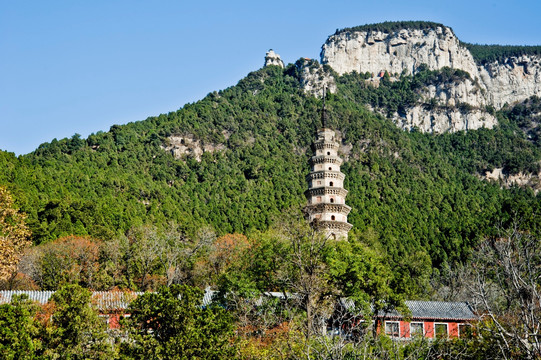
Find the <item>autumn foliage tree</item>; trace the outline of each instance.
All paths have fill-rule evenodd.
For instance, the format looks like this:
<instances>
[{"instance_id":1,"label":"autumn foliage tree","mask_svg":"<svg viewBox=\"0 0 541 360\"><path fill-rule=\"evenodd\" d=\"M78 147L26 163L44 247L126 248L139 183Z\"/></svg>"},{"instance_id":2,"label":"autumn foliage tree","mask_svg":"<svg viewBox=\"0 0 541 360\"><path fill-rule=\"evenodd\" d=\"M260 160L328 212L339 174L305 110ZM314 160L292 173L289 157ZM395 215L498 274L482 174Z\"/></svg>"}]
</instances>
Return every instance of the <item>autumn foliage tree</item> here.
<instances>
[{"instance_id":1,"label":"autumn foliage tree","mask_svg":"<svg viewBox=\"0 0 541 360\"><path fill-rule=\"evenodd\" d=\"M61 285L68 284L78 284L85 287L93 289L101 288L104 286L99 278L100 267L99 260L101 242L88 237L76 236L67 236L46 244L39 245L30 251L25 262L30 264L25 264L25 269L36 283L44 290L57 290Z\"/></svg>"},{"instance_id":2,"label":"autumn foliage tree","mask_svg":"<svg viewBox=\"0 0 541 360\"><path fill-rule=\"evenodd\" d=\"M211 249L208 259L211 271L217 276L221 274L234 264L240 261L245 251L249 249L250 245L246 235L236 233L234 234L227 234L216 239Z\"/></svg>"},{"instance_id":3,"label":"autumn foliage tree","mask_svg":"<svg viewBox=\"0 0 541 360\"><path fill-rule=\"evenodd\" d=\"M25 222L26 215L18 210L13 203L13 199L6 187L0 186L0 281L5 281L14 274L23 251L27 247L31 245L30 238L31 233Z\"/></svg>"}]
</instances>

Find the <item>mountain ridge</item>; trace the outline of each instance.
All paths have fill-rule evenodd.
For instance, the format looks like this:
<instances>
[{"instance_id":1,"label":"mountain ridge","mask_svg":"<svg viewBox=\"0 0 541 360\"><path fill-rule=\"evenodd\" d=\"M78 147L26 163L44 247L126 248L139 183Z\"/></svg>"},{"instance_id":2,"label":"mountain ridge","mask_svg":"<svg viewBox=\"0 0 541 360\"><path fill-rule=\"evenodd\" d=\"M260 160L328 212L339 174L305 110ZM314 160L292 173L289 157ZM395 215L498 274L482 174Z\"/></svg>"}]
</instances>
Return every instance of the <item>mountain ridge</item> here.
<instances>
[{"instance_id":1,"label":"mountain ridge","mask_svg":"<svg viewBox=\"0 0 541 360\"><path fill-rule=\"evenodd\" d=\"M506 105L516 104L533 96L541 96L541 46L526 46L522 47L469 45L461 42L455 35L452 29L441 24L417 21L419 22L390 22L360 26L338 30L326 40L321 51L321 63L330 66L340 75L353 71L360 73L370 73L373 78L377 78L380 73L387 72L397 79L401 74L414 75L425 66L430 70L440 70L447 68L462 70L469 74L469 77L444 87L427 89L423 95L424 101L417 105L407 109L404 113L396 113L392 115L397 125L406 130L416 127L425 132L440 132L474 129L483 127L492 128L498 122L490 111L485 111L488 105L500 110ZM451 108L444 112L425 109L432 99L447 105L452 102L451 106L462 102L470 107L469 111Z\"/></svg>"}]
</instances>

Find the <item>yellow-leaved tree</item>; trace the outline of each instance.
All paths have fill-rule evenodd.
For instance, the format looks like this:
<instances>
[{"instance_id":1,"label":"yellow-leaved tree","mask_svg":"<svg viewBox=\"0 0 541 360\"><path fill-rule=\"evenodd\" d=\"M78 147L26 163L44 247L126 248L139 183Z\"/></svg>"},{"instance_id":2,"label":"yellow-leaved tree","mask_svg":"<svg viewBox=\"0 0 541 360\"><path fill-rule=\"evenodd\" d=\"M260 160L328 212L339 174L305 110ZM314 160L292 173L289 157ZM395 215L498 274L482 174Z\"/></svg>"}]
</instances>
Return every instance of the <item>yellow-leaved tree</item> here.
<instances>
[{"instance_id":1,"label":"yellow-leaved tree","mask_svg":"<svg viewBox=\"0 0 541 360\"><path fill-rule=\"evenodd\" d=\"M26 215L18 210L14 205L12 197L6 187L0 185L0 281L8 279L15 271L23 251L27 247L31 244L30 238L31 232L26 225L25 221Z\"/></svg>"}]
</instances>

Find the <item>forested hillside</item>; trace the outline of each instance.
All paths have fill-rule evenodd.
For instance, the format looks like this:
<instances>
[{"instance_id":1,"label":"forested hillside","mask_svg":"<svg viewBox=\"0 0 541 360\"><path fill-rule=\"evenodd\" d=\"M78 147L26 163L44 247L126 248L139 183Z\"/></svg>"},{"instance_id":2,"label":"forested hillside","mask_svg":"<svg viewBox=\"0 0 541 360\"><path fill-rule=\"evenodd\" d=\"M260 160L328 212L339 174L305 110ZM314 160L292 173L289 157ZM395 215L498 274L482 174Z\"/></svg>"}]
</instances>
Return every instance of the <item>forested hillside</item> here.
<instances>
[{"instance_id":1,"label":"forested hillside","mask_svg":"<svg viewBox=\"0 0 541 360\"><path fill-rule=\"evenodd\" d=\"M0 280L2 289L58 290L42 308L15 296L11 305L0 305L0 351L14 358L55 358L80 356L98 359L131 358L236 358L249 359L458 358L471 359L540 357L541 347L529 339L539 333L538 311L525 312L521 309L538 309L540 203L534 179L520 186L504 181L511 176L539 178L541 151L539 136L540 99L535 97L498 111L488 105L486 111L498 118L498 127L437 135L399 129L388 116L420 103L425 86L472 79L466 71L447 68L431 70L421 65L415 75L373 77L355 72L339 76L326 66L336 79L337 92L326 96L328 125L340 135L347 204L351 206L349 241L334 241L317 235L302 218L311 146L320 123L322 100L306 94L301 85L306 66L320 69L318 62L301 60L284 68L272 65L251 73L231 88L209 94L202 100L175 111L94 134L83 140L79 135L43 144L30 154L17 157L7 152L0 152ZM392 342L367 320L380 311L399 310L407 317L404 299L468 300L477 302L477 311L493 315L492 320L479 321L466 338ZM121 321L121 332L108 332L92 306L89 290L155 290L137 298L126 311L132 316ZM203 288L215 289L215 306L203 306ZM496 170L504 175L498 180L487 180L485 174ZM351 300L352 308L337 306L345 299ZM436 101L421 106L446 108ZM458 103L454 110L468 111L467 105ZM34 246L26 248L31 236Z\"/></svg>"},{"instance_id":2,"label":"forested hillside","mask_svg":"<svg viewBox=\"0 0 541 360\"><path fill-rule=\"evenodd\" d=\"M252 73L231 88L210 94L202 100L185 106L177 111L122 126L115 125L107 132L99 132L83 139L78 136L42 144L33 153L16 158L10 153L1 153L0 182L9 187L22 211L28 213L28 222L36 244L72 234L105 239L121 235L134 226L151 223L161 227L172 221L178 223L187 236L191 236L208 224L220 235L233 232L248 233L253 230L265 230L285 210L304 206L305 176L308 172L309 147L319 124L321 101L302 92L297 75L297 64L283 69L271 66ZM389 120L368 110L367 105L395 110L408 101L415 101L417 86L457 75L427 70L392 83L384 76L378 88L365 84L363 75L353 73L339 78L338 91L327 98L330 125L342 134L348 202L353 208L350 218L356 234L370 233L398 262L407 264L419 253L426 253L434 266L463 259L478 240L490 233L495 224L519 215L531 230L537 224L528 224L530 214L538 212L539 202L531 190L519 188L501 189L500 185L481 180L479 175L498 166L510 174L537 171L540 154L537 144L529 141L514 121L508 121L506 113L499 113L501 126L496 129L437 135L401 131ZM226 149L204 153L200 161L187 155L178 159L164 149L170 135L190 135L207 144L224 144Z\"/></svg>"}]
</instances>

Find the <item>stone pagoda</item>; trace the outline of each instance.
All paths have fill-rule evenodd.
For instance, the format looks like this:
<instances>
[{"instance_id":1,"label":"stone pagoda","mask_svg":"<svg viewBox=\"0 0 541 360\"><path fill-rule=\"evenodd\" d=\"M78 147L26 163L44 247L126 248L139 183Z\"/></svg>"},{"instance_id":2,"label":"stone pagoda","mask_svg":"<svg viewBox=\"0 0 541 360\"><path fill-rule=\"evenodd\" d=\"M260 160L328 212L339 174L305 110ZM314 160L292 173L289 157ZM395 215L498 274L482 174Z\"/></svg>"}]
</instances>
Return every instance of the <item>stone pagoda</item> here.
<instances>
[{"instance_id":1,"label":"stone pagoda","mask_svg":"<svg viewBox=\"0 0 541 360\"><path fill-rule=\"evenodd\" d=\"M305 193L309 204L305 207L306 215L311 225L317 230L321 231L328 237L335 239L340 239L347 240L348 233L352 226L347 220L347 216L352 208L344 203L348 191L344 189L343 184L345 176L340 170L342 160L338 155L339 144L335 138L335 132L327 127L325 107L325 95L322 112L322 128L318 130L316 139L313 145L314 154L311 158L310 162L311 166L311 172L307 177L308 189Z\"/></svg>"}]
</instances>

